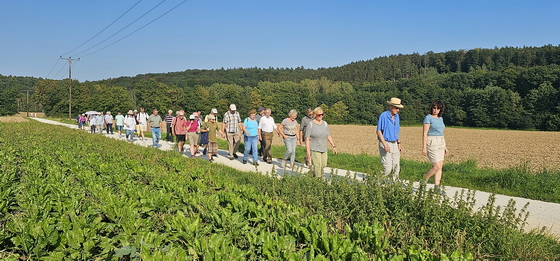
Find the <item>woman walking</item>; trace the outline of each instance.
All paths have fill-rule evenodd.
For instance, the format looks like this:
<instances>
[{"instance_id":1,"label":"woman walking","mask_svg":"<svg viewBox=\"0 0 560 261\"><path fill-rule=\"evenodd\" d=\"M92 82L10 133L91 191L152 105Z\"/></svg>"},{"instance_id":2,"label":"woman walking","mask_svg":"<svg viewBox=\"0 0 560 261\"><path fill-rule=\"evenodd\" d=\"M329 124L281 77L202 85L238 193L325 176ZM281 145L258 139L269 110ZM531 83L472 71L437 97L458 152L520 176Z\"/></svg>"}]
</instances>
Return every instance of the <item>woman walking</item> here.
<instances>
[{"instance_id":1,"label":"woman walking","mask_svg":"<svg viewBox=\"0 0 560 261\"><path fill-rule=\"evenodd\" d=\"M314 111L315 118L310 123L305 133L306 137L306 145L307 157L310 158L310 164L312 164L314 169L313 173L314 177L323 177L325 167L326 167L328 158L327 141L332 145L334 154L337 154L336 146L331 136L327 122L323 121L324 112L321 107L316 107Z\"/></svg>"},{"instance_id":2,"label":"woman walking","mask_svg":"<svg viewBox=\"0 0 560 261\"><path fill-rule=\"evenodd\" d=\"M133 111L131 110L129 110L126 117L125 117L123 122L124 124L124 129L126 132L126 139L130 141L131 143L133 140L135 127L136 125L136 120L134 116L133 115Z\"/></svg>"},{"instance_id":3,"label":"woman walking","mask_svg":"<svg viewBox=\"0 0 560 261\"><path fill-rule=\"evenodd\" d=\"M256 119L256 111L257 110L253 109L249 111L249 117L245 119L243 123L242 130L244 134L244 143L245 143L243 159L243 164L247 164L248 156L250 151L252 152L253 162L254 166L258 166L258 153L257 149L258 141L258 123Z\"/></svg>"},{"instance_id":4,"label":"woman walking","mask_svg":"<svg viewBox=\"0 0 560 261\"><path fill-rule=\"evenodd\" d=\"M425 176L425 183L434 175L434 183L439 190L439 187L442 175L442 169L444 157L448 152L444 136L444 131L445 127L442 116L444 111L444 106L442 102L436 99L430 106L430 113L424 118L423 125L423 147L422 154L427 157L432 164L432 168L429 169Z\"/></svg>"},{"instance_id":5,"label":"woman walking","mask_svg":"<svg viewBox=\"0 0 560 261\"><path fill-rule=\"evenodd\" d=\"M283 137L284 143L286 147L286 151L283 157L282 162L282 168L285 168L286 164L286 160L290 157L290 168L292 169L294 168L294 164L296 148L296 144L301 145L299 134L299 127L296 119L297 117L297 110L293 109L288 112L288 118L284 119L278 127L279 134Z\"/></svg>"},{"instance_id":6,"label":"woman walking","mask_svg":"<svg viewBox=\"0 0 560 261\"><path fill-rule=\"evenodd\" d=\"M189 117L189 121L186 128L187 130L187 137L189 141L190 147L191 158L195 158L196 156L196 146L198 143L199 138L200 128L199 122L197 118L197 115L193 114L192 113Z\"/></svg>"}]
</instances>

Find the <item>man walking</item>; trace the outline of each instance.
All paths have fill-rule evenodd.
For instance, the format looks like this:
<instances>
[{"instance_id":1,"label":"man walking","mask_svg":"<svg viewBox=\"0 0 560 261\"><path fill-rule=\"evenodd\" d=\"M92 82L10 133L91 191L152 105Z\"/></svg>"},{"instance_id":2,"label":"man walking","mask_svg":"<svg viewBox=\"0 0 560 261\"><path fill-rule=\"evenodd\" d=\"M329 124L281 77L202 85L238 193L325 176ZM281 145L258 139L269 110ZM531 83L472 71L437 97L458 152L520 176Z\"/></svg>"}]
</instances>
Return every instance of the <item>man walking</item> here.
<instances>
[{"instance_id":1,"label":"man walking","mask_svg":"<svg viewBox=\"0 0 560 261\"><path fill-rule=\"evenodd\" d=\"M172 126L172 133L175 138L176 136L177 145L179 153L183 153L183 147L185 143L186 137L186 128L187 120L184 116L184 110L180 110L177 116L173 119Z\"/></svg>"},{"instance_id":2,"label":"man walking","mask_svg":"<svg viewBox=\"0 0 560 261\"><path fill-rule=\"evenodd\" d=\"M105 117L104 115L104 120L106 127L106 133L109 134L113 135L113 120L114 120L113 116L112 116L110 111L107 111Z\"/></svg>"},{"instance_id":3,"label":"man walking","mask_svg":"<svg viewBox=\"0 0 560 261\"><path fill-rule=\"evenodd\" d=\"M393 179L394 180L398 179L400 168L400 153L402 150L401 143L399 138L400 126L400 119L398 113L404 106L399 98L392 98L387 102L390 108L379 116L377 128L378 146L380 152L381 160L384 170L384 175Z\"/></svg>"},{"instance_id":4,"label":"man walking","mask_svg":"<svg viewBox=\"0 0 560 261\"><path fill-rule=\"evenodd\" d=\"M229 160L233 160L234 158L238 158L237 152L240 144L241 138L241 131L242 127L241 118L239 114L236 110L236 105L231 103L229 111L224 114L222 127L222 131L226 136L228 143Z\"/></svg>"},{"instance_id":5,"label":"man walking","mask_svg":"<svg viewBox=\"0 0 560 261\"><path fill-rule=\"evenodd\" d=\"M97 128L99 132L97 133L102 134L103 130L105 126L105 122L104 117L102 113L103 112L99 112L99 114L96 118L96 122Z\"/></svg>"},{"instance_id":6,"label":"man walking","mask_svg":"<svg viewBox=\"0 0 560 261\"><path fill-rule=\"evenodd\" d=\"M152 135L153 147L157 148L159 141L161 138L161 128L162 122L163 122L161 118L158 114L158 110L154 108L153 113L153 114L149 116L148 121L151 131Z\"/></svg>"},{"instance_id":7,"label":"man walking","mask_svg":"<svg viewBox=\"0 0 560 261\"><path fill-rule=\"evenodd\" d=\"M166 114L164 119L166 123L166 136L165 140L172 143L173 141L172 126L173 118L174 118L172 114L173 112L173 110L168 110L168 113Z\"/></svg>"},{"instance_id":8,"label":"man walking","mask_svg":"<svg viewBox=\"0 0 560 261\"><path fill-rule=\"evenodd\" d=\"M121 138L122 131L124 126L124 119L125 117L121 114L120 110L115 117L117 131L118 131L119 138Z\"/></svg>"},{"instance_id":9,"label":"man walking","mask_svg":"<svg viewBox=\"0 0 560 261\"><path fill-rule=\"evenodd\" d=\"M257 124L261 121L260 120L264 115L265 117L265 108L263 107L259 107L258 109L258 113L255 117ZM263 142L264 141L260 140L260 148L258 150L258 156L262 156L263 148Z\"/></svg>"},{"instance_id":10,"label":"man walking","mask_svg":"<svg viewBox=\"0 0 560 261\"><path fill-rule=\"evenodd\" d=\"M313 109L314 108L308 107L305 113L305 116L301 119L300 132L301 141L304 145L305 143L305 133L310 122L313 121L314 116ZM306 156L305 159L305 165L308 166L309 166L310 159Z\"/></svg>"},{"instance_id":11,"label":"man walking","mask_svg":"<svg viewBox=\"0 0 560 261\"><path fill-rule=\"evenodd\" d=\"M263 160L270 164L272 163L272 156L270 152L273 136L273 131L276 130L279 136L280 134L274 121L274 120L271 116L271 109L267 108L265 111L265 116L261 118L258 126L258 130L259 140L262 141L264 146L262 154Z\"/></svg>"}]
</instances>

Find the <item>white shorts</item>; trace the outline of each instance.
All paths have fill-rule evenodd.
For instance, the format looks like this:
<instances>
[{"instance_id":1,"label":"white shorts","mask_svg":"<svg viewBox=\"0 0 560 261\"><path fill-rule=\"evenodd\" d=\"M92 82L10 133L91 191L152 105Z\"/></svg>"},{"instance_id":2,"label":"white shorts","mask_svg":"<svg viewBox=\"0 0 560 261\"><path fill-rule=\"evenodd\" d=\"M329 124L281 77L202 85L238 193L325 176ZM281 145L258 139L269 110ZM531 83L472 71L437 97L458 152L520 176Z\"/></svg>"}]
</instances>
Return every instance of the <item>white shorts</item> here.
<instances>
[{"instance_id":1,"label":"white shorts","mask_svg":"<svg viewBox=\"0 0 560 261\"><path fill-rule=\"evenodd\" d=\"M445 141L444 136L427 136L427 154L428 158L431 163L439 162L444 160L446 144Z\"/></svg>"}]
</instances>

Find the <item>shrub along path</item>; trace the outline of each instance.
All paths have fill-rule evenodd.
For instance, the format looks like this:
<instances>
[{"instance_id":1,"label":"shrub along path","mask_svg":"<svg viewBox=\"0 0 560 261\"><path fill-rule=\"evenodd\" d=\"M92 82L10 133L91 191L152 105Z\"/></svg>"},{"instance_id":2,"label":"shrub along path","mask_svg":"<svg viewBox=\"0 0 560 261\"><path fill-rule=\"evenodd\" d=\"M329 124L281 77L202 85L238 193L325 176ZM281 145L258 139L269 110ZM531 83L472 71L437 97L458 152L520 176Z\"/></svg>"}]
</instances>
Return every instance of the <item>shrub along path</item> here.
<instances>
[{"instance_id":1,"label":"shrub along path","mask_svg":"<svg viewBox=\"0 0 560 261\"><path fill-rule=\"evenodd\" d=\"M529 214L526 229L540 228L545 225L551 233L560 237L560 204L503 195L496 195L494 205L506 207L510 200L514 200L516 208L520 209L527 204L529 204L526 210ZM276 172L279 177L289 174L292 170L286 170L282 168L280 159L274 159L272 165L261 161L257 167L252 165L252 160L250 159L248 164L242 164L242 154L238 153L239 159L229 160L227 150L219 150L218 157L214 159L216 163L226 165L242 171L248 171L259 172L267 175ZM333 174L344 176L349 176L361 180L364 174L345 170L325 168L326 177ZM477 209L487 204L489 198L491 194L483 191L476 191L475 197ZM40 122L65 126L72 128L77 129L77 125L62 123L55 121L39 118L31 118ZM136 136L133 144L144 146L152 146L152 141L151 137L142 141ZM455 193L459 193L465 189L447 186L445 190L448 196L452 197ZM164 150L174 150L173 144L165 141L160 141L158 148ZM308 168L297 162L295 171L304 173L309 171ZM121 138L116 133L113 135L101 134L115 139L124 139L124 134ZM200 153L195 157L203 160L207 160L207 156ZM187 143L184 154L186 156L190 156L189 147ZM417 181L413 186L418 187ZM428 188L434 185L428 184Z\"/></svg>"}]
</instances>

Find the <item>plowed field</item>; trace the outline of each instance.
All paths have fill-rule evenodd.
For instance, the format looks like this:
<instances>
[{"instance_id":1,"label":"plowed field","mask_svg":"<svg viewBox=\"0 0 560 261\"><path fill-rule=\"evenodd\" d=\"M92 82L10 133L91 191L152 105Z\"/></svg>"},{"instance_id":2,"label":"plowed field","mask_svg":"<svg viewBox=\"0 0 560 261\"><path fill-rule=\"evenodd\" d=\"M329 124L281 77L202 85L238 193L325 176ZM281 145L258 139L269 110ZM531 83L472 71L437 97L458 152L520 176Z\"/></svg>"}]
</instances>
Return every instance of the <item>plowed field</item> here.
<instances>
[{"instance_id":1,"label":"plowed field","mask_svg":"<svg viewBox=\"0 0 560 261\"><path fill-rule=\"evenodd\" d=\"M486 130L451 128L446 128L445 135L447 144L450 154L446 156L446 162L452 162L456 163L470 159L475 159L480 167L503 168L521 165L526 162L533 170L539 170L545 167L551 169L560 170L560 133L556 132L523 131L501 130ZM336 125L329 125L332 136L340 152L355 154L366 153L372 155L379 155L374 126ZM422 127L402 127L400 135L403 147L402 158L410 160L423 161L427 162L427 158L421 154L422 150ZM283 145L282 139L275 135L274 144Z\"/></svg>"}]
</instances>

